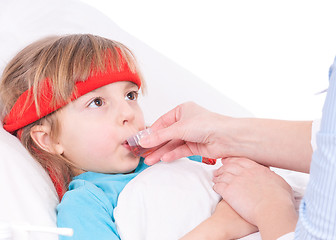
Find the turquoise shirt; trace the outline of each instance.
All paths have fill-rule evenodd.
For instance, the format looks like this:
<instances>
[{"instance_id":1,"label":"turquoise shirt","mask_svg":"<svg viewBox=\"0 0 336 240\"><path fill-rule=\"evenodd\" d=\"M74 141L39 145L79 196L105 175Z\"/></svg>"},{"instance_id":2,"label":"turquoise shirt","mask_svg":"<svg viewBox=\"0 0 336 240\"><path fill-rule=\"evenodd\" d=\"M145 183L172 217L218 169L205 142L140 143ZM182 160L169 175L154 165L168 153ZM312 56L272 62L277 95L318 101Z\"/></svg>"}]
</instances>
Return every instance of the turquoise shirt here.
<instances>
[{"instance_id":1,"label":"turquoise shirt","mask_svg":"<svg viewBox=\"0 0 336 240\"><path fill-rule=\"evenodd\" d=\"M61 202L57 208L57 223L58 227L63 227L72 228L75 234L71 237L60 236L59 240L90 240L94 239L105 240L109 240L120 239L119 235L116 228L115 221L113 213L114 209L117 205L118 196L125 186L130 181L141 172L145 169L149 167L145 164L142 158L134 173L126 174L107 174L91 172L87 172L79 175L74 178L69 185L69 189L65 194ZM195 161L201 161L201 156L194 156L189 158Z\"/></svg>"}]
</instances>

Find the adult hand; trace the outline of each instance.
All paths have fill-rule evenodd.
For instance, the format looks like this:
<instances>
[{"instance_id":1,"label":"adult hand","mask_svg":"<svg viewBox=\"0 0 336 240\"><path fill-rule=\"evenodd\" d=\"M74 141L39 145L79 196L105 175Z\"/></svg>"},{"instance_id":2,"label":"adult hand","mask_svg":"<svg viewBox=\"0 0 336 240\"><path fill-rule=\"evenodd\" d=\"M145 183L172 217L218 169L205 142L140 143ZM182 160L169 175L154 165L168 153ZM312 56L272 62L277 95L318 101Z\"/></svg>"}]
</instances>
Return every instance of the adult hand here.
<instances>
[{"instance_id":1,"label":"adult hand","mask_svg":"<svg viewBox=\"0 0 336 240\"><path fill-rule=\"evenodd\" d=\"M264 165L277 167L299 171L309 172L312 150L310 142L312 121L289 121L268 119L248 118L234 118L221 115L207 110L192 102L188 102L178 106L158 119L152 126L152 134L140 140L141 146L147 148L161 146L155 151L145 158L146 164L154 164L160 160L165 161L172 161L182 157L193 155L199 155L209 158L218 158L238 156L243 156L253 160Z\"/></svg>"},{"instance_id":2,"label":"adult hand","mask_svg":"<svg viewBox=\"0 0 336 240\"><path fill-rule=\"evenodd\" d=\"M140 140L141 147L150 148L164 144L164 145L145 158L145 162L148 164L154 164L160 160L165 161L172 161L186 156L197 155L212 158L216 158L223 157L228 150L225 145L226 141L222 139L225 134L221 134L221 127L224 121L228 121L232 118L220 115L209 111L192 102L188 102L180 105L159 118L151 127L153 133L147 137Z\"/></svg>"},{"instance_id":3,"label":"adult hand","mask_svg":"<svg viewBox=\"0 0 336 240\"><path fill-rule=\"evenodd\" d=\"M294 199L291 187L280 176L273 172L268 168L258 164L251 160L244 158L228 158L222 160L223 166L218 169L214 174L214 190L221 195L226 202L239 214L250 223L258 227L263 239L275 239L288 232L294 231L297 220L297 216L294 205Z\"/></svg>"}]
</instances>

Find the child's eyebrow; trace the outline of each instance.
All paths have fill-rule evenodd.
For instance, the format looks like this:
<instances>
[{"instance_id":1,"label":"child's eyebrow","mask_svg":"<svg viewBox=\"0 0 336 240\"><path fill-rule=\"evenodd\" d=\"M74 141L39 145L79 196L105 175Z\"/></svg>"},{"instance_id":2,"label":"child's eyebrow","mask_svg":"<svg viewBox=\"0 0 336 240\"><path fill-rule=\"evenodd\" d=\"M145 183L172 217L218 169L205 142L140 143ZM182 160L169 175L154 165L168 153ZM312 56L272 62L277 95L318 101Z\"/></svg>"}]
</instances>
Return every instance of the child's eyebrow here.
<instances>
[{"instance_id":1,"label":"child's eyebrow","mask_svg":"<svg viewBox=\"0 0 336 240\"><path fill-rule=\"evenodd\" d=\"M128 81L127 80L127 85L126 83L125 88L137 87L138 89L138 86L132 82Z\"/></svg>"},{"instance_id":2,"label":"child's eyebrow","mask_svg":"<svg viewBox=\"0 0 336 240\"><path fill-rule=\"evenodd\" d=\"M138 89L138 86L132 82L128 81L124 81L126 82L124 89L125 90L129 89L134 87ZM92 94L96 94L96 92L97 92L102 88L99 88L95 89L91 91L84 95L90 96Z\"/></svg>"},{"instance_id":3,"label":"child's eyebrow","mask_svg":"<svg viewBox=\"0 0 336 240\"><path fill-rule=\"evenodd\" d=\"M98 88L96 89L95 89L91 91L84 95L83 96L87 95L85 96L91 96L89 95L94 94L100 89Z\"/></svg>"},{"instance_id":4,"label":"child's eyebrow","mask_svg":"<svg viewBox=\"0 0 336 240\"><path fill-rule=\"evenodd\" d=\"M94 92L93 93L98 91L100 88L97 88L93 90L88 93Z\"/></svg>"}]
</instances>

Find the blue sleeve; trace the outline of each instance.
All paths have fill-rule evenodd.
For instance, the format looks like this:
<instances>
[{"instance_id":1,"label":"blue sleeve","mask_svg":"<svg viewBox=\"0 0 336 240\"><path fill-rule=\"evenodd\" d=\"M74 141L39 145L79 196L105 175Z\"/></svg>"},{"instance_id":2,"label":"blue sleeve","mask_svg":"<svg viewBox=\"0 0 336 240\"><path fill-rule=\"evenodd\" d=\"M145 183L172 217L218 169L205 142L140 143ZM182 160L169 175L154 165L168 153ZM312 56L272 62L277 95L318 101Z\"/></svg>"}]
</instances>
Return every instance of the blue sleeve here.
<instances>
[{"instance_id":1,"label":"blue sleeve","mask_svg":"<svg viewBox=\"0 0 336 240\"><path fill-rule=\"evenodd\" d=\"M116 229L113 216L113 207L103 191L92 184L93 185L88 184L67 192L64 196L61 203L57 206L57 223L58 227L63 227L72 228L75 234L71 237L60 236L59 240L90 240L94 239L105 240L111 240L120 239Z\"/></svg>"},{"instance_id":2,"label":"blue sleeve","mask_svg":"<svg viewBox=\"0 0 336 240\"><path fill-rule=\"evenodd\" d=\"M317 148L313 154L310 170L310 180L307 187L305 195L300 206L300 215L295 234L295 239L336 239L336 58L334 63L330 70L329 88L328 89L326 99L324 104L320 130L317 134L316 142L317 144Z\"/></svg>"}]
</instances>

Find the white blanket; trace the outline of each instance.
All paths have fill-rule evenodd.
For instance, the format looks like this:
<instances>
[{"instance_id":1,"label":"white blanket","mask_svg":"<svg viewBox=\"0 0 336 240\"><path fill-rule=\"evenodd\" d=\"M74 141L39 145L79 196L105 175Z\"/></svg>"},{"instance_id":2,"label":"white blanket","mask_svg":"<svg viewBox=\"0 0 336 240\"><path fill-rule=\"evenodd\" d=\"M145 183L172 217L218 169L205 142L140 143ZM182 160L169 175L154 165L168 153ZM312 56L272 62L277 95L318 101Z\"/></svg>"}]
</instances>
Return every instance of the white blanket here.
<instances>
[{"instance_id":1,"label":"white blanket","mask_svg":"<svg viewBox=\"0 0 336 240\"><path fill-rule=\"evenodd\" d=\"M118 200L118 205L114 212L119 234L123 240L138 240L142 239L151 240L169 240L178 239L187 233L211 215L220 199L220 196L211 189L213 185L212 180L213 172L217 167L193 161L184 158L171 163L158 163L147 169L141 173L128 184L121 193Z\"/></svg>"},{"instance_id":2,"label":"white blanket","mask_svg":"<svg viewBox=\"0 0 336 240\"><path fill-rule=\"evenodd\" d=\"M122 240L173 240L178 239L190 231L207 218L210 217L220 199L219 195L212 190L213 185L212 181L213 171L219 167L221 163L211 166L196 162L184 158L171 163L159 163L147 169L141 173L128 184L119 196L118 205L114 212L119 234ZM288 183L292 186L295 192L296 204L297 210L307 181L307 175L279 169L272 169L286 179ZM241 239L248 240L261 240L260 233L255 233Z\"/></svg>"}]
</instances>

